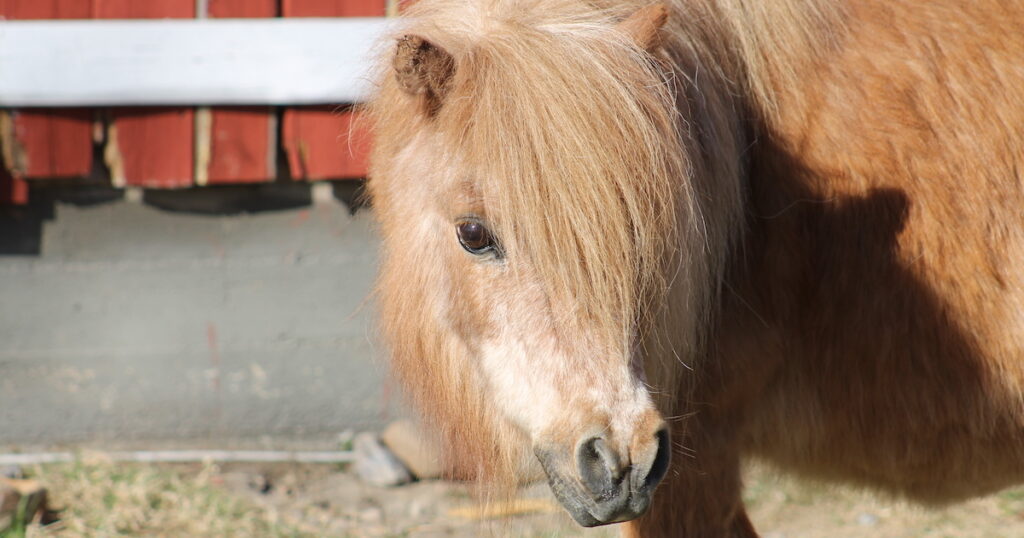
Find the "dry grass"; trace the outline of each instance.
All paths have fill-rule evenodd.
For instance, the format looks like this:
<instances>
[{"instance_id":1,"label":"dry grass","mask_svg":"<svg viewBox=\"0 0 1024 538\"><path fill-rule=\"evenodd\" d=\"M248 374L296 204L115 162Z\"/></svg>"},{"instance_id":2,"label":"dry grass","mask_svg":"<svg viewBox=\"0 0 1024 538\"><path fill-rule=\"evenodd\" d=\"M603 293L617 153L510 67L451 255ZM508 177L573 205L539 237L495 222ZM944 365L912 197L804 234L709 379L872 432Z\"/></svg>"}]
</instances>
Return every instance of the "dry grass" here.
<instances>
[{"instance_id":1,"label":"dry grass","mask_svg":"<svg viewBox=\"0 0 1024 538\"><path fill-rule=\"evenodd\" d=\"M324 467L305 473L293 471L311 486L307 491L284 497L224 487L224 475L216 465L186 466L115 464L98 460L78 463L28 467L25 471L48 486L56 508L63 508L61 524L45 529L32 525L23 532L0 533L0 538L75 537L79 536L216 537L399 536L534 536L546 538L616 536L614 529L583 531L559 513L521 517L485 527L453 518L453 508L473 505L464 485L427 482L395 489L372 488L359 483L355 478ZM1024 487L937 511L930 511L866 493L779 477L760 467L750 468L746 499L753 521L765 538L822 538L865 537L978 538L1024 536ZM376 522L353 520L348 512L364 510L368 506L379 506L387 516ZM396 517L418 502L429 518ZM316 485L326 480L341 489L318 491ZM339 509L323 510L326 496L334 500ZM532 487L530 497L544 491L543 485Z\"/></svg>"},{"instance_id":2,"label":"dry grass","mask_svg":"<svg viewBox=\"0 0 1024 538\"><path fill-rule=\"evenodd\" d=\"M878 496L865 491L799 480L778 475L756 466L748 470L749 479L745 497L752 521L765 538L850 538L858 537L887 538L1000 538L1024 535L1024 488L1017 488L941 509L927 509L898 500Z\"/></svg>"},{"instance_id":3,"label":"dry grass","mask_svg":"<svg viewBox=\"0 0 1024 538\"><path fill-rule=\"evenodd\" d=\"M211 479L217 471L215 466L207 465L194 472L185 472L162 466L98 462L78 463L29 467L25 472L43 483L51 493L51 505L61 511L61 523L44 529L31 525L27 530L27 538L55 536L65 537L120 536L172 537L190 536L287 537L310 536L278 520L274 513L261 510L254 505L217 487Z\"/></svg>"}]
</instances>

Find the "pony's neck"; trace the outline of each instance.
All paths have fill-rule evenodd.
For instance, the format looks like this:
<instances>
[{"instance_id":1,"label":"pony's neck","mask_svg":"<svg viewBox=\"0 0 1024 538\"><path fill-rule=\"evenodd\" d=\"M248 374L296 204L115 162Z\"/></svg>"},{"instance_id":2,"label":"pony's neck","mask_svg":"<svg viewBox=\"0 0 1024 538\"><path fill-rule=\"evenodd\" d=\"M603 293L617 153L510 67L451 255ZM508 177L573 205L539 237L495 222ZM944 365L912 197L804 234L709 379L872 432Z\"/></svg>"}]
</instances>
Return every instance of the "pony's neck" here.
<instances>
[{"instance_id":1,"label":"pony's neck","mask_svg":"<svg viewBox=\"0 0 1024 538\"><path fill-rule=\"evenodd\" d=\"M772 132L781 115L779 102L800 102L801 80L839 45L845 17L843 2L838 0L670 0L673 12L666 33L666 49L679 80L679 105L683 134L691 138L692 181L701 201L699 220L703 222L710 257L709 274L715 283L719 282L730 252L741 240L748 171L747 160L752 146Z\"/></svg>"},{"instance_id":2,"label":"pony's neck","mask_svg":"<svg viewBox=\"0 0 1024 538\"><path fill-rule=\"evenodd\" d=\"M770 123L777 118L779 99L785 95L800 91L800 82L806 70L815 68L819 61L838 46L846 17L845 1L835 0L669 0L674 10L673 26L669 31L676 37L675 46L687 49L699 69L706 69L711 77L723 77L737 95L744 96L745 104L758 120Z\"/></svg>"},{"instance_id":3,"label":"pony's neck","mask_svg":"<svg viewBox=\"0 0 1024 538\"><path fill-rule=\"evenodd\" d=\"M666 322L676 327L696 323L694 346L688 346L690 357L680 357L683 363L698 368L706 350L703 340L714 321L728 268L744 239L749 174L748 159L752 146L771 132L780 112L776 105L800 91L800 77L815 66L822 56L835 47L843 17L838 0L671 0L672 11L665 33L665 47L677 80L680 131L690 155L690 181L697 198L696 216L679 224L700 227L700 246L691 245L681 253L680 266L694 273L684 281L706 284L686 290L672 289L672 304L687 304L685 317ZM666 383L679 383L679 367L663 373L654 365L652 379L667 375ZM654 362L680 363L660 357Z\"/></svg>"}]
</instances>

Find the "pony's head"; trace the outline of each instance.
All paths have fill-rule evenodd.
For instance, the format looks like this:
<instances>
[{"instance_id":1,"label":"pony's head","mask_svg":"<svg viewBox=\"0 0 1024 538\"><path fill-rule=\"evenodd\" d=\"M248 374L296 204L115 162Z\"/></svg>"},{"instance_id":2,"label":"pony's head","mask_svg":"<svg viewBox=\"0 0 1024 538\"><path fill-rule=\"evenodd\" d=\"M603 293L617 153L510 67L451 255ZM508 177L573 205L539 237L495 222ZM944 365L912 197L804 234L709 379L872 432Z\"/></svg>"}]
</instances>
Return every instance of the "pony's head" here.
<instances>
[{"instance_id":1,"label":"pony's head","mask_svg":"<svg viewBox=\"0 0 1024 538\"><path fill-rule=\"evenodd\" d=\"M580 524L590 526L632 519L643 512L668 468L671 442L665 418L669 402L654 387L667 387L679 353L693 339L688 300L669 300L671 289L687 289L697 271L676 253L703 248L687 177L691 172L673 85L658 35L667 13L661 5L630 12L599 10L571 0L479 1L422 0L410 10L406 33L397 39L375 99L369 106L376 137L369 187L383 229L384 255L380 285L384 333L390 342L395 370L419 405L440 428L456 473L493 478L519 471L523 461L537 457L559 501ZM671 317L674 334L662 329Z\"/></svg>"}]
</instances>

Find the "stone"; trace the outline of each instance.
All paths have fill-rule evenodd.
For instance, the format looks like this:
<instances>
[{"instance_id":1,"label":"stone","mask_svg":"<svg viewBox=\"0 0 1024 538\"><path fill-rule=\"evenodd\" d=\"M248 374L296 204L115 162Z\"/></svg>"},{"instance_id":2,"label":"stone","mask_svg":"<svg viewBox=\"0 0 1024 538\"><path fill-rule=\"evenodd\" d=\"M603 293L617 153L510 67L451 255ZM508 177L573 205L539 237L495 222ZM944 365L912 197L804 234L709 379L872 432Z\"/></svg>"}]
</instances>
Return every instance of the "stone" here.
<instances>
[{"instance_id":1,"label":"stone","mask_svg":"<svg viewBox=\"0 0 1024 538\"><path fill-rule=\"evenodd\" d=\"M410 420L400 420L391 423L381 435L381 439L394 454L412 473L417 479L436 479L442 475L443 469L439 452L436 446L425 437L420 429Z\"/></svg>"},{"instance_id":2,"label":"stone","mask_svg":"<svg viewBox=\"0 0 1024 538\"><path fill-rule=\"evenodd\" d=\"M17 479L21 479L25 478L24 473L21 467L17 465L8 465L0 467L0 478Z\"/></svg>"},{"instance_id":3,"label":"stone","mask_svg":"<svg viewBox=\"0 0 1024 538\"><path fill-rule=\"evenodd\" d=\"M878 524L879 519L876 515L868 513L862 513L857 516L857 523L862 526L867 527L872 527Z\"/></svg>"},{"instance_id":4,"label":"stone","mask_svg":"<svg viewBox=\"0 0 1024 538\"><path fill-rule=\"evenodd\" d=\"M411 482L413 478L410 472L388 448L382 443L377 435L370 433L361 433L354 438L353 443L354 458L353 469L363 482L374 485L386 487L400 485Z\"/></svg>"},{"instance_id":5,"label":"stone","mask_svg":"<svg viewBox=\"0 0 1024 538\"><path fill-rule=\"evenodd\" d=\"M49 512L47 508L47 491L41 484L34 480L4 478L0 476L0 533L8 529L19 519L27 523L37 521L37 515L41 519L49 519ZM18 513L23 509L23 514Z\"/></svg>"},{"instance_id":6,"label":"stone","mask_svg":"<svg viewBox=\"0 0 1024 538\"><path fill-rule=\"evenodd\" d=\"M231 491L242 493L256 493L264 495L268 494L273 488L268 478L264 474L245 472L223 472L213 478L214 483L216 483Z\"/></svg>"}]
</instances>

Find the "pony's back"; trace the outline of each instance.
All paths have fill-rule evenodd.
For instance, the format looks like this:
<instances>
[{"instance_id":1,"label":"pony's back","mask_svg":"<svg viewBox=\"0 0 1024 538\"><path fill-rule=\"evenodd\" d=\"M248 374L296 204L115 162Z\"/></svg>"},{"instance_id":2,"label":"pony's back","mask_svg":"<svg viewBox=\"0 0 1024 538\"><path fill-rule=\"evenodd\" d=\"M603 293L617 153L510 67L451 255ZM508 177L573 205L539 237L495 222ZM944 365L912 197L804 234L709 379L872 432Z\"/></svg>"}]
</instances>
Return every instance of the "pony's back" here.
<instances>
[{"instance_id":1,"label":"pony's back","mask_svg":"<svg viewBox=\"0 0 1024 538\"><path fill-rule=\"evenodd\" d=\"M1017 483L1024 475L1024 399L1024 121L1024 3L989 0L968 3L945 0L930 2L849 2L844 32L835 50L814 68L803 73L799 90L777 92L779 121L768 123L754 155L750 179L753 232L748 247L760 257L744 278L749 301L778 334L753 336L777 362L778 380L752 399L761 400L751 427L751 446L782 464L819 475L840 477L939 503ZM772 431L785 419L787 435Z\"/></svg>"}]
</instances>

